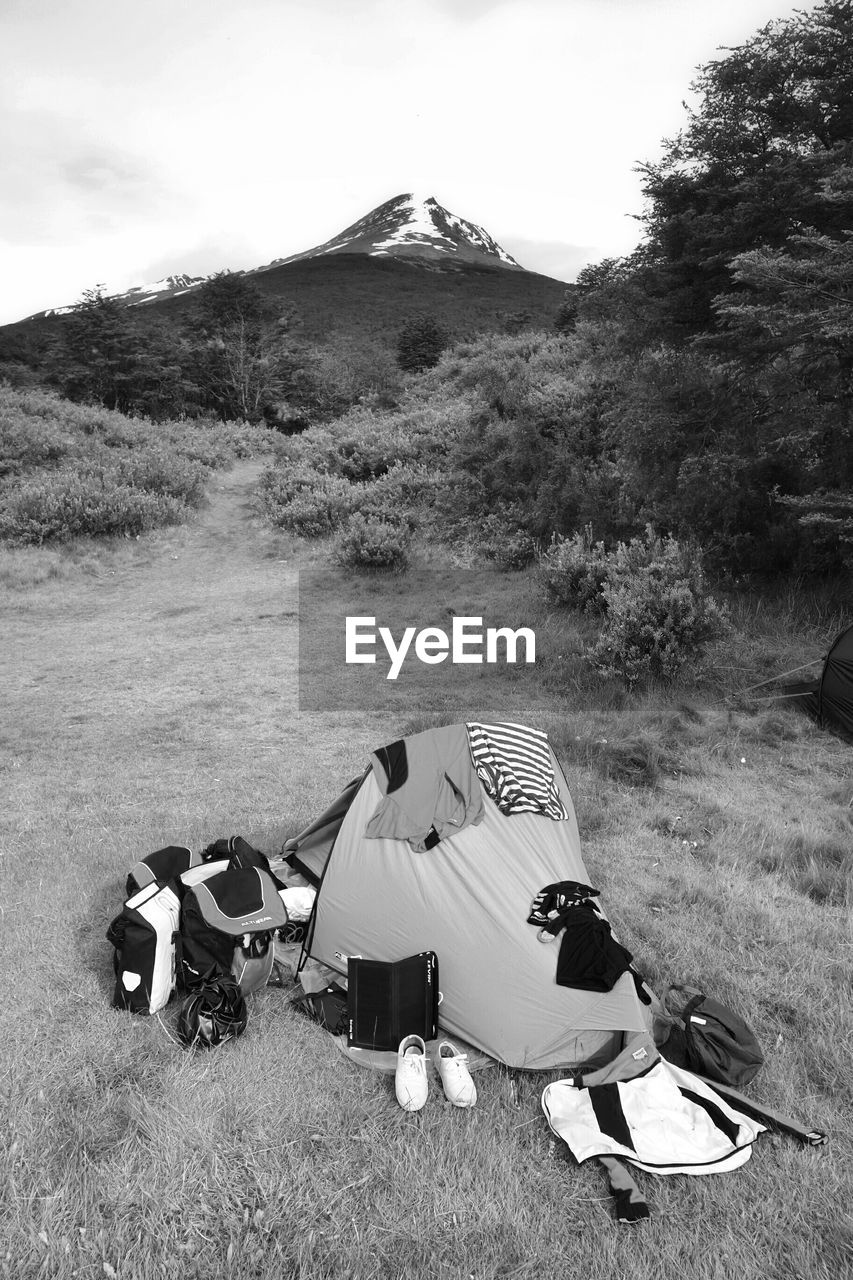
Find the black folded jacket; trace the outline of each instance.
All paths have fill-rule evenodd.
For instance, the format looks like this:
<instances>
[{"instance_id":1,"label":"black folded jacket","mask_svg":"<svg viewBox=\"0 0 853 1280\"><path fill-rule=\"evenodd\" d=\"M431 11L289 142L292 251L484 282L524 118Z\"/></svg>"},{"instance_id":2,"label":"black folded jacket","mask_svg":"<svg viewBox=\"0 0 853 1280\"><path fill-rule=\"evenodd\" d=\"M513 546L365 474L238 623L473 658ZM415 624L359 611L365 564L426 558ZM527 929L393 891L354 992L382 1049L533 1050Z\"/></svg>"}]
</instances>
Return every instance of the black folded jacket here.
<instances>
[{"instance_id":1,"label":"black folded jacket","mask_svg":"<svg viewBox=\"0 0 853 1280\"><path fill-rule=\"evenodd\" d=\"M591 902L567 908L561 915L564 928L557 964L556 984L592 991L609 991L621 975L631 967L632 955L612 937L610 924L600 916Z\"/></svg>"}]
</instances>

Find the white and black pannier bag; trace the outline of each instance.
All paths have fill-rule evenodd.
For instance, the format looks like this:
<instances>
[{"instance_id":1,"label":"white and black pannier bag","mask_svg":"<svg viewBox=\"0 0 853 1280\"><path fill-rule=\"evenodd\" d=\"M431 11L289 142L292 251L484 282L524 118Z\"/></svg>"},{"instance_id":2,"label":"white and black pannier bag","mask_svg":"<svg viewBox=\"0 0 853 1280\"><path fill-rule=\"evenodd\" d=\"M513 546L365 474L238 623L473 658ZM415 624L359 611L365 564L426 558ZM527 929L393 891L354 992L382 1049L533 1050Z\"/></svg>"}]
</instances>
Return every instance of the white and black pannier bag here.
<instances>
[{"instance_id":1,"label":"white and black pannier bag","mask_svg":"<svg viewBox=\"0 0 853 1280\"><path fill-rule=\"evenodd\" d=\"M180 877L188 870L201 864L204 859L204 854L191 851L187 846L174 846L170 845L145 856L133 865L127 878L126 891L128 898L150 884L173 884L176 888Z\"/></svg>"},{"instance_id":2,"label":"white and black pannier bag","mask_svg":"<svg viewBox=\"0 0 853 1280\"><path fill-rule=\"evenodd\" d=\"M181 926L181 970L183 985L189 990L212 975L232 974L245 995L265 985L271 973L275 955L274 939L277 932L288 924L288 913L280 896L278 881L260 866L218 868L215 862L190 871L183 877L184 889Z\"/></svg>"},{"instance_id":3,"label":"white and black pannier bag","mask_svg":"<svg viewBox=\"0 0 853 1280\"><path fill-rule=\"evenodd\" d=\"M113 1007L137 1013L153 1014L165 1006L174 992L176 983L176 943L180 920L180 901L173 888L153 881L128 898L120 915L115 918L108 929L107 938L115 948L114 963L116 978Z\"/></svg>"}]
</instances>

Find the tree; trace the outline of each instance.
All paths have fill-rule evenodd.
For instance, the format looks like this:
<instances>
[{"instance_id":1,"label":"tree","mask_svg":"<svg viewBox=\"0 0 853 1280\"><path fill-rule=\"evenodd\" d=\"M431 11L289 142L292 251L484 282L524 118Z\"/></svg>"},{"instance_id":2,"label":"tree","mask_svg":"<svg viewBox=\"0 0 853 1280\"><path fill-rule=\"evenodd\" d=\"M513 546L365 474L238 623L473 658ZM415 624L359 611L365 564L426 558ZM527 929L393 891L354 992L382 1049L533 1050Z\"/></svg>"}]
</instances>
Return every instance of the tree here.
<instances>
[{"instance_id":1,"label":"tree","mask_svg":"<svg viewBox=\"0 0 853 1280\"><path fill-rule=\"evenodd\" d=\"M692 88L700 96L684 130L666 143L662 160L639 166L644 179L647 271L658 278L657 289L670 299L667 318L672 333L690 334L711 326L713 297L731 285L727 267L733 257L762 245L777 249L804 227L813 227L818 233L838 237L845 228L844 209L822 198L822 184L840 165L853 161L853 0L826 0L814 9L767 25L741 47L725 50L727 56L701 67Z\"/></svg>"},{"instance_id":2,"label":"tree","mask_svg":"<svg viewBox=\"0 0 853 1280\"><path fill-rule=\"evenodd\" d=\"M779 498L795 512L811 550L813 567L836 568L851 556L853 542L853 231L837 240L810 230L791 237L784 249L760 248L738 256L732 263L733 276L742 292L719 295L714 305L723 331L714 338L714 346L734 354L742 377L749 377L763 392L765 449L796 459L800 484ZM828 192L830 198L839 191L837 182Z\"/></svg>"},{"instance_id":3,"label":"tree","mask_svg":"<svg viewBox=\"0 0 853 1280\"><path fill-rule=\"evenodd\" d=\"M434 367L449 344L449 335L442 325L431 315L421 315L411 318L400 332L397 339L397 362L402 369L408 372L418 372Z\"/></svg>"},{"instance_id":4,"label":"tree","mask_svg":"<svg viewBox=\"0 0 853 1280\"><path fill-rule=\"evenodd\" d=\"M201 407L212 409L224 419L243 419L254 422L275 414L275 405L285 396L295 377L297 362L289 334L293 321L293 311L274 302L242 274L223 272L206 281L197 292L194 309L185 328L185 347L189 369Z\"/></svg>"},{"instance_id":5,"label":"tree","mask_svg":"<svg viewBox=\"0 0 853 1280\"><path fill-rule=\"evenodd\" d=\"M82 300L63 323L53 376L65 395L74 400L91 401L122 412L161 418L175 415L184 409L184 392L181 368L175 357L174 337L158 326L142 326L120 301L105 294L101 285L84 292Z\"/></svg>"}]
</instances>

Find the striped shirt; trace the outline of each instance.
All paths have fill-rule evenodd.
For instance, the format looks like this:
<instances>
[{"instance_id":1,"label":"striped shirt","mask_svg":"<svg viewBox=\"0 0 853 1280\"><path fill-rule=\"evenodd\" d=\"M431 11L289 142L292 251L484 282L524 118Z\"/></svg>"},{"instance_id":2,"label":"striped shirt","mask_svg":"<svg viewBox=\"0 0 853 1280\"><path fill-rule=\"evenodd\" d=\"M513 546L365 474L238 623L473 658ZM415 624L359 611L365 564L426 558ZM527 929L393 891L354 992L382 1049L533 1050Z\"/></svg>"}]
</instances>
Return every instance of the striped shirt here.
<instances>
[{"instance_id":1,"label":"striped shirt","mask_svg":"<svg viewBox=\"0 0 853 1280\"><path fill-rule=\"evenodd\" d=\"M483 787L504 815L525 812L543 813L554 820L568 820L570 813L560 796L556 783L547 737L544 732L513 723L484 724L475 722L466 724L473 763Z\"/></svg>"}]
</instances>

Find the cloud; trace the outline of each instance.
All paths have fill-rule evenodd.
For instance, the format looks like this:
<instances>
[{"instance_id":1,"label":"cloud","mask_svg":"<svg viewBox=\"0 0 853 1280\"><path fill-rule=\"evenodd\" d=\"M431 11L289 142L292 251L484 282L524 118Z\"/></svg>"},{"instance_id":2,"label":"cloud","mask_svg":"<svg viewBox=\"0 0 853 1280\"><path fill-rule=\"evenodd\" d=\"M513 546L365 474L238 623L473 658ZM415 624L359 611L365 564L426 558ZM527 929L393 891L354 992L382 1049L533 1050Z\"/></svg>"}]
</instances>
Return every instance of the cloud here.
<instances>
[{"instance_id":1,"label":"cloud","mask_svg":"<svg viewBox=\"0 0 853 1280\"><path fill-rule=\"evenodd\" d=\"M433 7L449 15L453 18L472 21L478 19L484 14L509 4L512 0L433 0Z\"/></svg>"},{"instance_id":2,"label":"cloud","mask_svg":"<svg viewBox=\"0 0 853 1280\"><path fill-rule=\"evenodd\" d=\"M569 242L554 240L537 240L503 235L500 243L520 264L528 270L567 282L573 281L583 266L605 255L594 246L573 244Z\"/></svg>"},{"instance_id":3,"label":"cloud","mask_svg":"<svg viewBox=\"0 0 853 1280\"><path fill-rule=\"evenodd\" d=\"M10 244L66 244L89 232L102 233L132 218L141 218L154 212L163 202L163 191L154 167L110 143L88 135L88 131L67 118L45 110L5 111L0 120L0 233Z\"/></svg>"}]
</instances>

